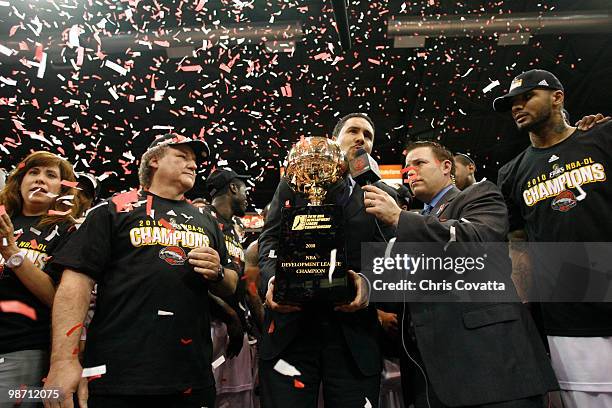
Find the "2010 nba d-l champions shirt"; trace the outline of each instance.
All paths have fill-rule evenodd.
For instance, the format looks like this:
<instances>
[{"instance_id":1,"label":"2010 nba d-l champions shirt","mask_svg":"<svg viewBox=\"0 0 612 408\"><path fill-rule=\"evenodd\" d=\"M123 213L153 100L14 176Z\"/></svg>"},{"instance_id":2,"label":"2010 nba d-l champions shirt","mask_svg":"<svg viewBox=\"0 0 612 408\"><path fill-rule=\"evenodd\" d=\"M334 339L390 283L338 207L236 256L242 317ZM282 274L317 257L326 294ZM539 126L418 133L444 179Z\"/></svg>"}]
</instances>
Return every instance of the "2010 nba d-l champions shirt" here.
<instances>
[{"instance_id":1,"label":"2010 nba d-l champions shirt","mask_svg":"<svg viewBox=\"0 0 612 408\"><path fill-rule=\"evenodd\" d=\"M564 141L548 148L535 148L531 146L499 170L498 184L506 200L510 218L510 231L525 228L529 242L612 242L612 179L612 121L585 131L577 130ZM544 322L548 335L563 336L612 336L612 303L542 303ZM570 261L581 255L560 253L559 257L566 257ZM577 268L567 273L585 273Z\"/></svg>"},{"instance_id":2,"label":"2010 nba d-l champions shirt","mask_svg":"<svg viewBox=\"0 0 612 408\"><path fill-rule=\"evenodd\" d=\"M166 394L206 388L214 383L211 368L212 347L210 333L208 282L202 275L195 272L188 262L188 253L195 248L208 246L218 251L222 265L230 265L222 232L213 218L185 201L168 200L147 192L133 192L117 196L91 211L83 224L54 259L54 267L69 268L88 275L98 283L96 311L88 330L84 367L106 366L107 373L89 383L90 392L104 394Z\"/></svg>"}]
</instances>

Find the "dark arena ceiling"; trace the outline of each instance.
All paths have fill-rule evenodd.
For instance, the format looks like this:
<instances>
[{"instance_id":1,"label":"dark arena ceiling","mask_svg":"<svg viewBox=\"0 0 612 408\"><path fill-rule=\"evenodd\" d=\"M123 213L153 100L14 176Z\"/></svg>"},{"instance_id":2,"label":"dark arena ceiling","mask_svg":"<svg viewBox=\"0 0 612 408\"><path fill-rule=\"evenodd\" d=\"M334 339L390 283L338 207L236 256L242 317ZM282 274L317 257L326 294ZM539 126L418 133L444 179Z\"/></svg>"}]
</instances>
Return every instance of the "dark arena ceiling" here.
<instances>
[{"instance_id":1,"label":"dark arena ceiling","mask_svg":"<svg viewBox=\"0 0 612 408\"><path fill-rule=\"evenodd\" d=\"M585 115L598 112L609 114L612 85L612 1L556 1L349 1L347 6L351 48L343 49L339 39L346 27L334 21L342 2L295 0L161 0L157 1L65 0L0 0L0 167L10 169L32 150L46 149L72 160L77 171L88 171L102 177L104 195L137 185L138 158L156 134L172 131L207 141L215 154L199 169L201 178L206 177L214 166L230 166L239 173L251 175L251 208L262 208L271 197L279 178L279 169L290 146L302 135L330 135L337 119L353 111L367 112L376 123L375 158L382 164L402 163L402 149L408 140L437 139L453 150L471 154L478 166L478 177L496 178L497 169L527 145L528 136L518 133L509 115L492 112L492 100L506 91L513 76L535 67L550 70L558 76L566 88L566 107L573 121ZM203 194L199 182L191 196Z\"/></svg>"}]
</instances>

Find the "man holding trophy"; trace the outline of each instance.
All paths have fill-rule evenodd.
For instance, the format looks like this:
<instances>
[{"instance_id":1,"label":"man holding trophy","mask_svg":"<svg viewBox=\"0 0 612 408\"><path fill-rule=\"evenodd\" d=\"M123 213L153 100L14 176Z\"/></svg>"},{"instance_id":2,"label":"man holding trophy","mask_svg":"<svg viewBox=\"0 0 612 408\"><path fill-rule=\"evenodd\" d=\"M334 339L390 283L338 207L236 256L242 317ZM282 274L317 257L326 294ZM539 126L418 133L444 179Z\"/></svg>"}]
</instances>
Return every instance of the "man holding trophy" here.
<instances>
[{"instance_id":1,"label":"man holding trophy","mask_svg":"<svg viewBox=\"0 0 612 408\"><path fill-rule=\"evenodd\" d=\"M303 138L293 147L287 159L287 170L275 193L264 230L259 239L262 287L266 296L266 314L261 349L260 375L263 405L267 407L316 407L321 383L326 407L377 407L380 381L381 355L377 338L377 311L368 305L369 283L360 273L361 242L382 241L394 235L393 229L378 225L374 217L366 213L363 201L364 194L357 182L374 181L368 174L370 164L375 165L370 157L374 136L372 120L365 114L357 113L343 117L334 130L334 140L319 137Z\"/></svg>"}]
</instances>

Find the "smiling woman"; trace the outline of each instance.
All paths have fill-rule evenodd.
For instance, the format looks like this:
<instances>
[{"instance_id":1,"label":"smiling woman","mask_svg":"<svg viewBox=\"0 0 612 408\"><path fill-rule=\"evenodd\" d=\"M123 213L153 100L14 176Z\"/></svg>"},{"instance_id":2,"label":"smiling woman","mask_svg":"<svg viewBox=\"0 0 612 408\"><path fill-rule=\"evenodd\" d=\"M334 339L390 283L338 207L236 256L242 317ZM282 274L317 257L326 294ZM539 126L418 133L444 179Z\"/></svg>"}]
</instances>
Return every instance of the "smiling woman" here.
<instances>
[{"instance_id":1,"label":"smiling woman","mask_svg":"<svg viewBox=\"0 0 612 408\"><path fill-rule=\"evenodd\" d=\"M72 225L72 221L80 212L79 200L72 200L76 195L74 174L70 163L51 153L45 152L35 152L26 157L10 174L0 196L0 360L4 361L0 376L0 389L14 389L22 385L38 387L46 369L50 339L50 309L55 292L55 285L60 277L47 275L45 268L47 261L66 239Z\"/></svg>"}]
</instances>

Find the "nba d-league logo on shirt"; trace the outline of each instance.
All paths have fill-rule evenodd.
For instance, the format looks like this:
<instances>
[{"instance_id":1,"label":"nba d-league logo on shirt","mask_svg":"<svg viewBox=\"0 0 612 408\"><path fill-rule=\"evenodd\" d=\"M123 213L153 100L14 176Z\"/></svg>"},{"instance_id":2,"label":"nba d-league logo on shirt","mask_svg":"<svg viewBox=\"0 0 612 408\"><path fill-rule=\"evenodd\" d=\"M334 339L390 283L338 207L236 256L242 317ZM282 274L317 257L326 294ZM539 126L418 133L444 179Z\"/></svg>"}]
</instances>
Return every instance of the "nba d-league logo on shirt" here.
<instances>
[{"instance_id":1,"label":"nba d-league logo on shirt","mask_svg":"<svg viewBox=\"0 0 612 408\"><path fill-rule=\"evenodd\" d=\"M581 160L577 160L561 165L555 163L552 167L552 171L547 174L544 173L532 179L527 182L527 187L522 194L525 204L530 207L542 201L552 198L551 206L555 211L566 212L575 207L578 202L586 198L586 194L582 188L582 185L599 182L605 182L607 178L604 165L595 161L590 157L586 157ZM569 189L576 189L578 196L572 191Z\"/></svg>"}]
</instances>

